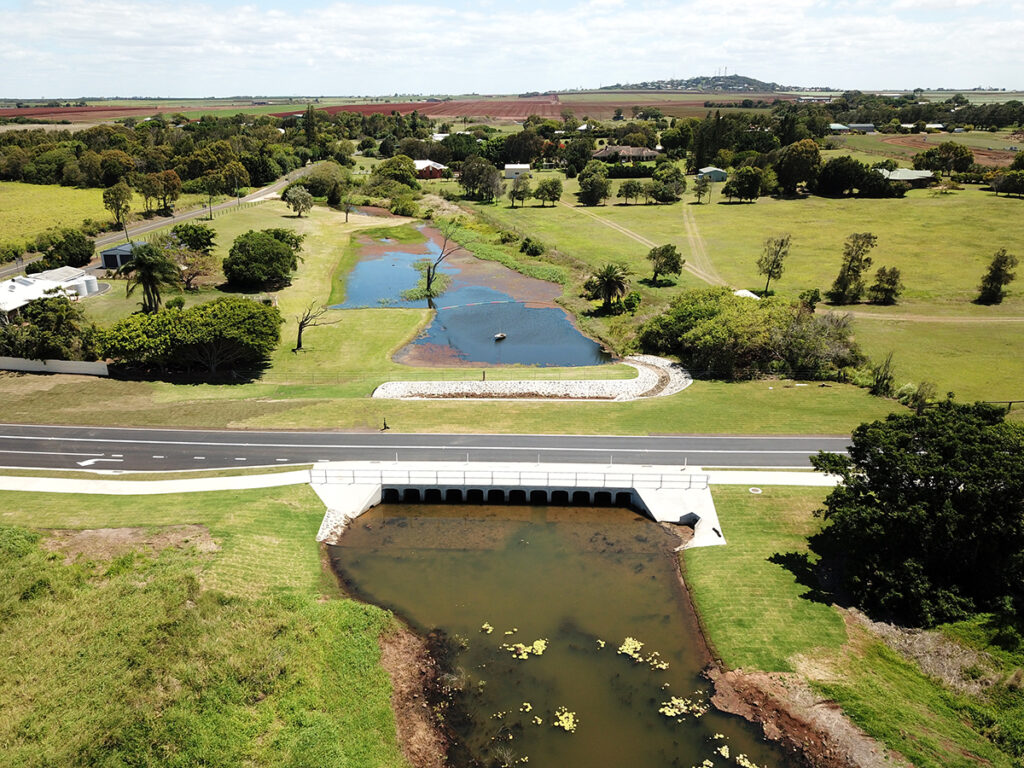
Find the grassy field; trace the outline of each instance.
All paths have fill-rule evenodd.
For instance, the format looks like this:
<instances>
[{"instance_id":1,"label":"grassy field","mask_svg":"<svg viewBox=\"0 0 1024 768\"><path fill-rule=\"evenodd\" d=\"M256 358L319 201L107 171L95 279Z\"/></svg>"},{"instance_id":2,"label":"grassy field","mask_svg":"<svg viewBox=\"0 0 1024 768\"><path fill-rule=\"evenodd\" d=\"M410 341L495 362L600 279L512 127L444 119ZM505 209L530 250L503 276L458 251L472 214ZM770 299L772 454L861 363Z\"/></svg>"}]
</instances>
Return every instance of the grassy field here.
<instances>
[{"instance_id":1,"label":"grassy field","mask_svg":"<svg viewBox=\"0 0 1024 768\"><path fill-rule=\"evenodd\" d=\"M986 718L996 718L1008 739L1013 732L1016 709L956 695L923 674L916 666L895 654L858 624L846 624L835 607L810 599L809 588L799 583L791 571L772 559L775 554L806 553L806 536L819 528L821 520L810 515L826 495L822 489L767 487L757 496L742 487L716 487L712 490L728 545L687 551L682 555L685 575L708 638L727 667L773 672L798 671L821 696L837 701L847 715L865 731L910 759L917 768L942 768L979 765L1014 766L1019 764L984 736ZM971 632L981 645L986 634Z\"/></svg>"},{"instance_id":2,"label":"grassy field","mask_svg":"<svg viewBox=\"0 0 1024 768\"><path fill-rule=\"evenodd\" d=\"M315 536L323 508L307 486L285 489L161 497L158 506L148 497L94 497L16 493L2 494L0 524L65 529L143 526L154 536L165 532L157 527L185 524L206 526L218 550L197 552L201 535L159 552L141 546L127 552L115 544L92 546L66 564L16 528L0 527L0 568L5 631L0 634L0 670L9 684L0 693L0 732L6 766L77 764L303 766L406 765L397 746L388 677L379 664L378 636L394 627L388 612L341 598L321 568Z\"/></svg>"},{"instance_id":3,"label":"grassy field","mask_svg":"<svg viewBox=\"0 0 1024 768\"><path fill-rule=\"evenodd\" d=\"M962 397L992 399L1017 398L1015 383L1021 378L1014 346L1023 324L1012 319L1024 317L1024 291L1014 282L1003 304L992 308L973 304L979 282L995 250L1024 242L1024 223L1020 201L969 188L946 196L916 189L900 200L831 199L814 197L798 200L760 199L756 204L727 204L714 189L711 204L695 205L689 192L682 203L671 206L609 204L592 208L578 207L572 194L577 185L568 181L562 206L511 208L505 203L471 206L496 224L556 245L577 267L570 295L576 292L585 272L611 260L624 262L634 271L634 286L644 297L637 319L659 313L678 291L705 284L685 271L672 287L650 288L637 279L649 275L646 242L676 244L687 259L736 288L762 291L765 279L757 274L756 263L764 237L789 231L794 244L782 279L771 284L777 294L794 298L806 288L827 289L839 268L844 238L853 232L870 231L879 237L872 255L875 265L899 267L906 290L895 307L862 305L848 308L873 317L855 319L855 334L875 360L894 350L900 377L909 381L930 380L938 384L941 393L952 390ZM599 332L614 338L628 338L633 321L623 317L611 321L595 320ZM707 255L693 249L691 234L696 233ZM585 302L575 299L574 309L586 310Z\"/></svg>"},{"instance_id":4,"label":"grassy field","mask_svg":"<svg viewBox=\"0 0 1024 768\"><path fill-rule=\"evenodd\" d=\"M101 189L82 189L52 185L40 185L15 182L0 182L0 242L22 242L51 227L80 227L85 218L106 222L112 218L103 205ZM179 212L206 203L203 195L183 195L176 205ZM141 208L142 200L137 196L133 203L133 210Z\"/></svg>"},{"instance_id":5,"label":"grassy field","mask_svg":"<svg viewBox=\"0 0 1024 768\"><path fill-rule=\"evenodd\" d=\"M301 219L294 218L282 203L270 202L214 218L219 253L224 253L237 233L266 227L292 226L307 235L303 259L291 286L277 294L284 321L281 343L265 376L253 383L214 385L1 374L2 417L8 421L250 428L302 427L377 430L386 418L392 430L412 432L526 432L600 434L646 434L684 432L775 433L845 433L865 419L881 418L895 406L849 386L794 386L792 382L698 382L678 396L627 403L575 402L407 402L370 399L374 387L390 379L474 379L482 376L479 368L415 368L394 363L390 355L412 339L430 318L422 309L374 309L338 311L339 323L307 330L303 353L293 354L296 317L310 301L327 302L357 252L348 246L352 232L405 223L400 219L382 219L353 215L346 226L343 215L318 207ZM633 371L616 365L593 368L489 368L487 378L599 378L631 376ZM108 322L133 310L135 301L124 299L123 286L116 283L111 294L82 304L97 319ZM209 290L197 298L212 298L217 294Z\"/></svg>"}]
</instances>

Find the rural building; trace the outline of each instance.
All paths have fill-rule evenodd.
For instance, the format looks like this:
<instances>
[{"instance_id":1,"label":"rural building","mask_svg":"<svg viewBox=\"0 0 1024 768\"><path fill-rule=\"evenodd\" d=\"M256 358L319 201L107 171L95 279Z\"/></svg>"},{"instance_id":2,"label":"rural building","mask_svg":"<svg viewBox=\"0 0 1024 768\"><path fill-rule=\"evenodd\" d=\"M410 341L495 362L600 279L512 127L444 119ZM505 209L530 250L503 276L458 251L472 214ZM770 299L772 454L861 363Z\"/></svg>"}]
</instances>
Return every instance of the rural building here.
<instances>
[{"instance_id":1,"label":"rural building","mask_svg":"<svg viewBox=\"0 0 1024 768\"><path fill-rule=\"evenodd\" d=\"M447 166L430 160L414 160L414 164L417 172L417 178L424 179L437 179L442 177L444 171L447 170Z\"/></svg>"},{"instance_id":2,"label":"rural building","mask_svg":"<svg viewBox=\"0 0 1024 768\"><path fill-rule=\"evenodd\" d=\"M528 164L504 164L504 179L515 179L525 173L529 173L532 167Z\"/></svg>"},{"instance_id":3,"label":"rural building","mask_svg":"<svg viewBox=\"0 0 1024 768\"><path fill-rule=\"evenodd\" d=\"M654 160L659 154L659 152L645 147L638 147L619 145L609 145L592 153L592 158L613 162L618 161L623 163L628 162L647 161Z\"/></svg>"},{"instance_id":4,"label":"rural building","mask_svg":"<svg viewBox=\"0 0 1024 768\"><path fill-rule=\"evenodd\" d=\"M852 131L856 131L864 133L874 133L876 130L875 125L870 123L850 123L848 127Z\"/></svg>"},{"instance_id":5,"label":"rural building","mask_svg":"<svg viewBox=\"0 0 1024 768\"><path fill-rule=\"evenodd\" d=\"M734 291L733 290L733 295L738 297L745 298L751 298L757 300L761 299L757 294L750 291L746 289L739 289Z\"/></svg>"},{"instance_id":6,"label":"rural building","mask_svg":"<svg viewBox=\"0 0 1024 768\"><path fill-rule=\"evenodd\" d=\"M49 295L64 295L74 299L96 294L99 290L98 280L82 270L71 267L62 267L28 276L18 276L0 283L0 314L6 316L31 302Z\"/></svg>"},{"instance_id":7,"label":"rural building","mask_svg":"<svg viewBox=\"0 0 1024 768\"><path fill-rule=\"evenodd\" d=\"M710 166L699 169L697 176L698 179L705 178L712 182L722 182L726 181L728 176L727 172L719 168Z\"/></svg>"},{"instance_id":8,"label":"rural building","mask_svg":"<svg viewBox=\"0 0 1024 768\"><path fill-rule=\"evenodd\" d=\"M829 130L836 134L846 133L850 133L850 127L846 125L839 123L830 123Z\"/></svg>"},{"instance_id":9,"label":"rural building","mask_svg":"<svg viewBox=\"0 0 1024 768\"><path fill-rule=\"evenodd\" d=\"M919 170L900 168L890 171L879 167L878 172L890 181L900 181L909 183L916 187L927 186L934 177L933 171L927 170Z\"/></svg>"},{"instance_id":10,"label":"rural building","mask_svg":"<svg viewBox=\"0 0 1024 768\"><path fill-rule=\"evenodd\" d=\"M133 243L125 243L105 250L100 252L102 266L106 269L115 270L132 260L132 256L135 246Z\"/></svg>"}]
</instances>

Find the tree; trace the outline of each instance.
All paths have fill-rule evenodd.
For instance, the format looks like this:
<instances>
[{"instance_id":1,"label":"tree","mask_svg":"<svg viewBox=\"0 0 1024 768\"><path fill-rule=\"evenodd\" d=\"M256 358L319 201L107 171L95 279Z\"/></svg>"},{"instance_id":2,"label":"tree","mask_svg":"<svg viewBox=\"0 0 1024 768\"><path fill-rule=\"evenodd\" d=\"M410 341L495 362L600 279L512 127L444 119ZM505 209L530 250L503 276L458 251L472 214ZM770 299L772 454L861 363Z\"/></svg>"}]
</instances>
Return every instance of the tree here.
<instances>
[{"instance_id":1,"label":"tree","mask_svg":"<svg viewBox=\"0 0 1024 768\"><path fill-rule=\"evenodd\" d=\"M661 203L670 203L678 201L686 189L686 181L685 176L680 168L672 162L659 162L653 174L652 180L655 185L655 199Z\"/></svg>"},{"instance_id":2,"label":"tree","mask_svg":"<svg viewBox=\"0 0 1024 768\"><path fill-rule=\"evenodd\" d=\"M460 223L458 219L449 219L439 223L438 227L443 238L438 255L432 259L423 259L424 269L424 294L428 297L434 296L434 285L439 267L447 258L459 248L459 244L453 239Z\"/></svg>"},{"instance_id":3,"label":"tree","mask_svg":"<svg viewBox=\"0 0 1024 768\"><path fill-rule=\"evenodd\" d=\"M611 183L608 178L606 165L599 160L591 160L580 173L578 178L579 190L577 197L582 204L588 206L603 204L604 200L610 195Z\"/></svg>"},{"instance_id":4,"label":"tree","mask_svg":"<svg viewBox=\"0 0 1024 768\"><path fill-rule=\"evenodd\" d=\"M204 191L208 198L209 217L212 221L213 215L212 208L213 198L224 190L225 183L224 178L221 173L214 171L210 171L201 176L201 184Z\"/></svg>"},{"instance_id":5,"label":"tree","mask_svg":"<svg viewBox=\"0 0 1024 768\"><path fill-rule=\"evenodd\" d=\"M977 302L981 304L993 305L1001 303L1005 296L1005 287L1017 276L1013 270L1018 266L1018 259L1015 255L1007 253L1006 249L1002 248L995 253L984 277L983 277Z\"/></svg>"},{"instance_id":6,"label":"tree","mask_svg":"<svg viewBox=\"0 0 1024 768\"><path fill-rule=\"evenodd\" d=\"M96 326L87 320L82 306L63 295L45 296L29 303L17 310L17 321L8 323L0 322L0 355L39 360L49 359L72 360L95 360L98 352Z\"/></svg>"},{"instance_id":7,"label":"tree","mask_svg":"<svg viewBox=\"0 0 1024 768\"><path fill-rule=\"evenodd\" d=\"M711 181L705 176L701 176L696 179L694 186L694 190L698 205L700 204L704 196L708 196L710 201L710 191Z\"/></svg>"},{"instance_id":8,"label":"tree","mask_svg":"<svg viewBox=\"0 0 1024 768\"><path fill-rule=\"evenodd\" d=\"M214 375L228 367L250 369L263 363L273 351L280 339L281 316L277 308L242 297L226 297L183 310L175 309L148 315L133 315L116 323L102 334L103 353L116 363L136 368L192 371L195 367Z\"/></svg>"},{"instance_id":9,"label":"tree","mask_svg":"<svg viewBox=\"0 0 1024 768\"><path fill-rule=\"evenodd\" d=\"M888 268L883 266L878 269L875 276L875 282L867 289L868 301L873 304L890 305L895 304L898 297L905 288L901 281L901 271L895 267Z\"/></svg>"},{"instance_id":10,"label":"tree","mask_svg":"<svg viewBox=\"0 0 1024 768\"><path fill-rule=\"evenodd\" d=\"M819 147L813 139L803 139L787 146L780 150L775 166L775 170L781 187L787 195L795 195L798 184L815 181L821 163Z\"/></svg>"},{"instance_id":11,"label":"tree","mask_svg":"<svg viewBox=\"0 0 1024 768\"><path fill-rule=\"evenodd\" d=\"M515 203L518 199L524 206L526 200L532 195L531 178L530 173L522 173L514 179L508 193L513 208L515 207Z\"/></svg>"},{"instance_id":12,"label":"tree","mask_svg":"<svg viewBox=\"0 0 1024 768\"><path fill-rule=\"evenodd\" d=\"M630 285L629 279L630 271L624 264L608 263L591 275L586 284L588 294L593 298L600 298L603 302L603 308L604 312L610 312L613 300L619 299L628 292Z\"/></svg>"},{"instance_id":13,"label":"tree","mask_svg":"<svg viewBox=\"0 0 1024 768\"><path fill-rule=\"evenodd\" d=\"M250 230L236 238L230 250L228 257L223 260L223 270L229 284L239 288L255 290L278 288L288 283L297 257L289 246L266 231L256 231Z\"/></svg>"},{"instance_id":14,"label":"tree","mask_svg":"<svg viewBox=\"0 0 1024 768\"><path fill-rule=\"evenodd\" d=\"M843 156L830 159L822 168L817 178L816 191L819 195L829 196L836 196L850 194L861 187L867 174L871 173L881 178L881 174L870 170L863 164L849 156Z\"/></svg>"},{"instance_id":15,"label":"tree","mask_svg":"<svg viewBox=\"0 0 1024 768\"><path fill-rule=\"evenodd\" d=\"M872 264L872 258L866 254L876 245L877 237L870 233L857 233L849 235L844 244L843 261L839 273L832 286L825 295L832 304L849 304L859 302L864 294L865 286L863 274Z\"/></svg>"},{"instance_id":16,"label":"tree","mask_svg":"<svg viewBox=\"0 0 1024 768\"><path fill-rule=\"evenodd\" d=\"M974 160L973 152L965 146L952 141L946 141L935 147L914 156L913 163L915 169L937 171L944 174L948 174L952 172L964 172L973 164Z\"/></svg>"},{"instance_id":17,"label":"tree","mask_svg":"<svg viewBox=\"0 0 1024 768\"><path fill-rule=\"evenodd\" d=\"M631 198L637 203L639 198L643 193L644 184L638 179L627 179L621 183L616 196L625 199L627 206Z\"/></svg>"},{"instance_id":18,"label":"tree","mask_svg":"<svg viewBox=\"0 0 1024 768\"><path fill-rule=\"evenodd\" d=\"M117 276L127 276L126 296L130 297L136 289L141 287L143 295L141 305L142 313L153 313L158 311L161 304L161 287L178 288L182 285L178 266L160 250L152 244L135 245L132 255L132 259L117 270Z\"/></svg>"},{"instance_id":19,"label":"tree","mask_svg":"<svg viewBox=\"0 0 1024 768\"><path fill-rule=\"evenodd\" d=\"M306 188L297 184L287 189L282 198L282 199L296 214L298 218L301 218L302 214L311 210L313 206L313 197Z\"/></svg>"},{"instance_id":20,"label":"tree","mask_svg":"<svg viewBox=\"0 0 1024 768\"><path fill-rule=\"evenodd\" d=\"M465 191L466 195L472 198L484 200L493 198L493 192L496 184L501 185L501 174L495 166L484 158L474 155L463 163L460 174L459 182Z\"/></svg>"},{"instance_id":21,"label":"tree","mask_svg":"<svg viewBox=\"0 0 1024 768\"><path fill-rule=\"evenodd\" d=\"M789 233L778 236L768 236L763 243L762 253L757 262L758 273L766 276L766 284L763 292L767 294L771 280L780 280L784 269L784 262L790 251L792 237Z\"/></svg>"},{"instance_id":22,"label":"tree","mask_svg":"<svg viewBox=\"0 0 1024 768\"><path fill-rule=\"evenodd\" d=\"M342 318L338 318L333 320L325 320L324 317L328 311L328 306L320 304L318 307L314 299L306 306L301 315L296 316L297 326L297 336L296 345L292 350L294 354L303 349L303 332L308 328L336 324L340 322Z\"/></svg>"},{"instance_id":23,"label":"tree","mask_svg":"<svg viewBox=\"0 0 1024 768\"><path fill-rule=\"evenodd\" d=\"M237 197L241 197L241 188L249 186L251 182L249 174L244 165L237 161L231 161L224 166L222 174L225 184L225 188Z\"/></svg>"},{"instance_id":24,"label":"tree","mask_svg":"<svg viewBox=\"0 0 1024 768\"><path fill-rule=\"evenodd\" d=\"M124 229L127 237L127 217L130 211L130 205L133 195L132 189L123 180L104 190L102 195L104 207L114 216L117 226Z\"/></svg>"},{"instance_id":25,"label":"tree","mask_svg":"<svg viewBox=\"0 0 1024 768\"><path fill-rule=\"evenodd\" d=\"M194 291L198 289L196 282L199 278L212 274L216 267L216 259L211 252L213 232L201 224L186 223L177 225L168 233L159 236L153 241L153 245L178 266L185 291ZM207 230L210 238L209 246L201 247L205 239L201 233L188 236L193 229ZM200 247L194 247L192 243L199 243ZM181 236L180 232L186 232L185 238Z\"/></svg>"},{"instance_id":26,"label":"tree","mask_svg":"<svg viewBox=\"0 0 1024 768\"><path fill-rule=\"evenodd\" d=\"M558 178L550 177L541 180L534 191L534 197L542 202L542 206L547 202L551 202L553 205L561 199L563 192L563 182Z\"/></svg>"},{"instance_id":27,"label":"tree","mask_svg":"<svg viewBox=\"0 0 1024 768\"><path fill-rule=\"evenodd\" d=\"M180 178L174 170L166 170L159 173L160 181L159 185L160 191L161 208L166 211L171 211L174 202L181 196L182 183Z\"/></svg>"},{"instance_id":28,"label":"tree","mask_svg":"<svg viewBox=\"0 0 1024 768\"><path fill-rule=\"evenodd\" d=\"M404 185L412 189L418 189L417 173L413 159L405 155L395 155L374 167L370 180L371 185L380 181L393 181Z\"/></svg>"},{"instance_id":29,"label":"tree","mask_svg":"<svg viewBox=\"0 0 1024 768\"><path fill-rule=\"evenodd\" d=\"M656 285L658 281L659 275L679 275L685 262L675 245L671 244L653 247L645 257L651 262L653 269L652 283Z\"/></svg>"},{"instance_id":30,"label":"tree","mask_svg":"<svg viewBox=\"0 0 1024 768\"><path fill-rule=\"evenodd\" d=\"M199 223L189 222L183 222L173 226L171 232L186 248L208 254L212 252L215 242L216 233L210 226Z\"/></svg>"},{"instance_id":31,"label":"tree","mask_svg":"<svg viewBox=\"0 0 1024 768\"><path fill-rule=\"evenodd\" d=\"M891 414L884 420L861 425L854 431L848 456L823 453L811 460L816 469L841 476L843 482L826 497L823 514L828 525L809 542L835 582L854 603L879 617L924 626L961 619L977 611L996 610L1007 603L1019 617L1024 609L1024 477L1024 439L1020 428L1004 423L1004 410L988 404L960 404L947 399L919 414Z\"/></svg>"},{"instance_id":32,"label":"tree","mask_svg":"<svg viewBox=\"0 0 1024 768\"><path fill-rule=\"evenodd\" d=\"M753 166L744 166L737 169L725 184L722 192L730 199L734 197L742 201L754 201L760 195L762 178L760 169Z\"/></svg>"}]
</instances>

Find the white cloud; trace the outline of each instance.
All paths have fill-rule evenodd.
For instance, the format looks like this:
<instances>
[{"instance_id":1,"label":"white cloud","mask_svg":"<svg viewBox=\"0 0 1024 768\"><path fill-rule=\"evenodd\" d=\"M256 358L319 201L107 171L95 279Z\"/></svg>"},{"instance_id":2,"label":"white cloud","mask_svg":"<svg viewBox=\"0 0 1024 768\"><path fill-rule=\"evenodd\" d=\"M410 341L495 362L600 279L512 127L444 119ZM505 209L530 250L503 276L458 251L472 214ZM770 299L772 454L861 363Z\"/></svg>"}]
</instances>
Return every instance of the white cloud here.
<instances>
[{"instance_id":1,"label":"white cloud","mask_svg":"<svg viewBox=\"0 0 1024 768\"><path fill-rule=\"evenodd\" d=\"M817 0L778 0L770 4L748 0L659 0L626 4L621 0L586 0L565 6L488 4L467 12L444 4L348 3L285 10L191 0L180 5L124 0L34 0L0 12L0 57L4 63L3 95L24 97L93 95L372 94L403 92L510 92L703 74L724 66L733 72L787 84L869 88L989 84L1024 88L1024 72L1016 43L1024 33L1022 17L985 0L934 0L922 8L915 0L852 3Z\"/></svg>"}]
</instances>

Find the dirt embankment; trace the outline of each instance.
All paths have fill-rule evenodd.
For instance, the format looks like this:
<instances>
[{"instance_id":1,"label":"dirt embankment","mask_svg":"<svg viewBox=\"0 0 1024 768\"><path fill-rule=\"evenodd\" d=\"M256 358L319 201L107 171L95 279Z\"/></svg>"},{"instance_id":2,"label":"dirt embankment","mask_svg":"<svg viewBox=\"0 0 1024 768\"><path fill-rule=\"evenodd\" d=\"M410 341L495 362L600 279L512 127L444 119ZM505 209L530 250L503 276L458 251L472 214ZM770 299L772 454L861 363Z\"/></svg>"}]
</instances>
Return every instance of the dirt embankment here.
<instances>
[{"instance_id":1,"label":"dirt embankment","mask_svg":"<svg viewBox=\"0 0 1024 768\"><path fill-rule=\"evenodd\" d=\"M425 641L407 629L399 628L380 637L381 663L390 676L392 684L392 707L394 711L399 741L406 759L414 768L443 768L446 764L447 743L434 718L433 708L429 705L427 692L437 685L438 667L429 652Z\"/></svg>"}]
</instances>

